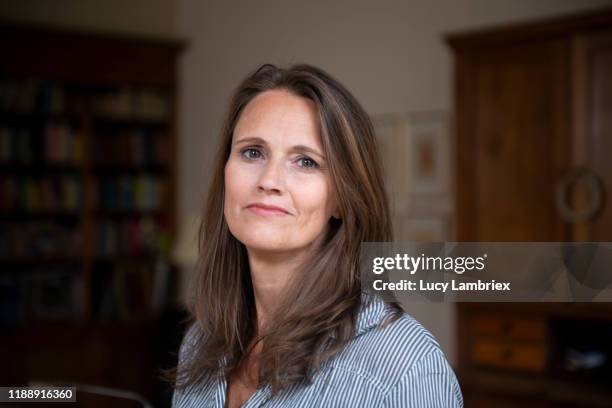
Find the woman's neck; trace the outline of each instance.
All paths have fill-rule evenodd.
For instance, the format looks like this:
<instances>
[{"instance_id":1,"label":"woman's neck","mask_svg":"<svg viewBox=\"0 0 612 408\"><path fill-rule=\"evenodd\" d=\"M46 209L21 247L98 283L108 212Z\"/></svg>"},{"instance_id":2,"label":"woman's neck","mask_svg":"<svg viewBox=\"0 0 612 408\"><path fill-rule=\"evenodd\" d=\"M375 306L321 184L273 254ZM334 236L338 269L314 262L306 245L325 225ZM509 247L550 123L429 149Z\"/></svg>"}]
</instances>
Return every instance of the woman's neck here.
<instances>
[{"instance_id":1,"label":"woman's neck","mask_svg":"<svg viewBox=\"0 0 612 408\"><path fill-rule=\"evenodd\" d=\"M282 299L286 290L287 285L290 280L299 269L306 256L306 250L282 252L283 253L263 251L248 249L251 278L254 292L257 317L257 323L258 333L262 332L269 319L273 314L277 305Z\"/></svg>"}]
</instances>

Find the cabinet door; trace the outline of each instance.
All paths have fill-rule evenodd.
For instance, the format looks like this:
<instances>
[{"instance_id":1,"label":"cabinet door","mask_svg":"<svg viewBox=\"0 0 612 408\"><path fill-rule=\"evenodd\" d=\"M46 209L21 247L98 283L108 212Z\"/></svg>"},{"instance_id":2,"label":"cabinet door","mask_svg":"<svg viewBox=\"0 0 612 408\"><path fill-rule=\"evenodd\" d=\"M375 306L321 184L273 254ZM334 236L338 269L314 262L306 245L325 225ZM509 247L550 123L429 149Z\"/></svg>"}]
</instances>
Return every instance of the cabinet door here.
<instances>
[{"instance_id":1,"label":"cabinet door","mask_svg":"<svg viewBox=\"0 0 612 408\"><path fill-rule=\"evenodd\" d=\"M585 221L576 223L574 227L576 240L585 241L612 241L612 71L612 31L581 37L574 41L574 68L576 72L576 81L574 93L577 97L575 117L574 138L575 149L574 154L574 166L588 169L590 175L596 177L597 183L592 183L577 181L574 193L576 211L583 211L594 208L593 200L599 200L598 209Z\"/></svg>"},{"instance_id":2,"label":"cabinet door","mask_svg":"<svg viewBox=\"0 0 612 408\"><path fill-rule=\"evenodd\" d=\"M480 241L562 241L567 238L568 227L558 215L555 206L555 183L567 166L569 153L568 62L569 48L565 42L554 40L500 48L464 52L458 55L456 100L457 118L457 161L456 165L457 231L459 240Z\"/></svg>"}]
</instances>

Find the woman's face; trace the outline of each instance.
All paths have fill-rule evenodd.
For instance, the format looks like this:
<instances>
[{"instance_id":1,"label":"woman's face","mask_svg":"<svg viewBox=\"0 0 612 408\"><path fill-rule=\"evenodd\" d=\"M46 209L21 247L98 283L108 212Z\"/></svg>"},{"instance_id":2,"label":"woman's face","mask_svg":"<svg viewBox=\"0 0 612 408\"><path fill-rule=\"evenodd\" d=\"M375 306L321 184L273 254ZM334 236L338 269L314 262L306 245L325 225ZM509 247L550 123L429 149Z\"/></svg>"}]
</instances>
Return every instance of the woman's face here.
<instances>
[{"instance_id":1,"label":"woman's face","mask_svg":"<svg viewBox=\"0 0 612 408\"><path fill-rule=\"evenodd\" d=\"M284 90L272 90L261 93L246 105L239 118L234 131L230 155L225 167L225 189L224 212L231 233L250 250L283 251L307 250L316 239L324 235L330 216L338 216L326 162L321 144L316 108L313 102Z\"/></svg>"}]
</instances>

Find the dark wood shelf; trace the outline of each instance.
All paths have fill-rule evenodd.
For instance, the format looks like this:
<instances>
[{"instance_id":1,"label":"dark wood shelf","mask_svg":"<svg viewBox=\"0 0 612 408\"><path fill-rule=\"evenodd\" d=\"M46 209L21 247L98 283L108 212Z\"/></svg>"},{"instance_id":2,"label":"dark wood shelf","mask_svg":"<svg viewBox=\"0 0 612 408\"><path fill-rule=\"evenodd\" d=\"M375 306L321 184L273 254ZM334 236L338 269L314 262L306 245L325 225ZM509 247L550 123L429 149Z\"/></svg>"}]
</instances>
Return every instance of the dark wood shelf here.
<instances>
[{"instance_id":1,"label":"dark wood shelf","mask_svg":"<svg viewBox=\"0 0 612 408\"><path fill-rule=\"evenodd\" d=\"M0 265L31 267L36 266L45 266L50 265L54 266L66 264L79 264L83 262L83 259L77 256L33 256L29 257L9 258L3 257L5 258L0 257Z\"/></svg>"},{"instance_id":2,"label":"dark wood shelf","mask_svg":"<svg viewBox=\"0 0 612 408\"><path fill-rule=\"evenodd\" d=\"M163 209L128 209L124 210L97 210L92 213L97 218L107 218L118 219L127 217L131 217L152 216L152 217L159 216L167 215L169 213Z\"/></svg>"},{"instance_id":3,"label":"dark wood shelf","mask_svg":"<svg viewBox=\"0 0 612 408\"><path fill-rule=\"evenodd\" d=\"M13 221L11 220L20 221L40 220L49 219L80 219L82 216L82 211L77 211L67 210L65 211L18 211L10 213L8 212L0 212L0 221Z\"/></svg>"},{"instance_id":4,"label":"dark wood shelf","mask_svg":"<svg viewBox=\"0 0 612 408\"><path fill-rule=\"evenodd\" d=\"M164 163L152 163L148 164L113 164L97 164L93 165L92 170L96 175L102 175L133 174L145 173L154 174L165 174L169 172L169 168Z\"/></svg>"},{"instance_id":5,"label":"dark wood shelf","mask_svg":"<svg viewBox=\"0 0 612 408\"><path fill-rule=\"evenodd\" d=\"M36 162L32 163L0 163L0 173L7 174L13 173L23 175L48 176L50 172L55 175L57 173L69 173L71 174L83 172L83 164L79 163L57 163Z\"/></svg>"},{"instance_id":6,"label":"dark wood shelf","mask_svg":"<svg viewBox=\"0 0 612 408\"><path fill-rule=\"evenodd\" d=\"M96 255L94 258L94 262L99 263L113 263L115 262L120 263L143 262L150 262L156 259L158 255L154 254L141 253L135 254L129 254L125 254L105 255Z\"/></svg>"},{"instance_id":7,"label":"dark wood shelf","mask_svg":"<svg viewBox=\"0 0 612 408\"><path fill-rule=\"evenodd\" d=\"M43 112L13 112L4 110L0 110L0 124L11 125L20 125L18 126L27 125L24 127L38 126L45 123L66 122L73 124L79 123L82 119L81 114L71 113L61 113L51 112L47 113Z\"/></svg>"},{"instance_id":8,"label":"dark wood shelf","mask_svg":"<svg viewBox=\"0 0 612 408\"><path fill-rule=\"evenodd\" d=\"M96 130L105 130L138 128L155 129L166 129L169 125L169 119L149 118L126 117L96 116L92 118L92 124ZM153 133L157 135L161 135L161 133ZM95 135L98 137L101 135Z\"/></svg>"},{"instance_id":9,"label":"dark wood shelf","mask_svg":"<svg viewBox=\"0 0 612 408\"><path fill-rule=\"evenodd\" d=\"M143 128L167 128L170 124L171 118L155 118L123 116L110 116L90 115L85 112L81 113L43 112L24 112L0 110L0 124L13 125L38 125L53 122L67 122L73 124L81 123L85 119L89 120L94 127L107 128L132 128L136 127Z\"/></svg>"}]
</instances>

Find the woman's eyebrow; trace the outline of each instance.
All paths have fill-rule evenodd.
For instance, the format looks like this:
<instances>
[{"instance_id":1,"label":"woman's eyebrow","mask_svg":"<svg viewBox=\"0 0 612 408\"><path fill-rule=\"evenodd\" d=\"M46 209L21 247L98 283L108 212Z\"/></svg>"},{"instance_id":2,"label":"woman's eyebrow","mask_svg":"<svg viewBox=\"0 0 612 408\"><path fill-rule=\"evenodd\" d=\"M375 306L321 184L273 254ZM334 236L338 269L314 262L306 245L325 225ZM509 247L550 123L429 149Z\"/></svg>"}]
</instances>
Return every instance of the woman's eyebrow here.
<instances>
[{"instance_id":1,"label":"woman's eyebrow","mask_svg":"<svg viewBox=\"0 0 612 408\"><path fill-rule=\"evenodd\" d=\"M324 155L320 153L316 150L310 147L303 145L296 145L292 147L292 150L297 152L310 153L318 156L322 159L325 159Z\"/></svg>"},{"instance_id":2,"label":"woman's eyebrow","mask_svg":"<svg viewBox=\"0 0 612 408\"><path fill-rule=\"evenodd\" d=\"M304 145L296 145L291 147L291 151L314 154L318 156L322 159L325 159L325 156L317 150L308 146ZM238 140L233 143L235 145L246 143L253 143L261 145L266 146L268 145L266 141L259 137L246 137Z\"/></svg>"},{"instance_id":3,"label":"woman's eyebrow","mask_svg":"<svg viewBox=\"0 0 612 408\"><path fill-rule=\"evenodd\" d=\"M238 144L247 143L255 143L263 145L267 145L266 141L263 139L259 137L245 137L233 142L234 145Z\"/></svg>"}]
</instances>

